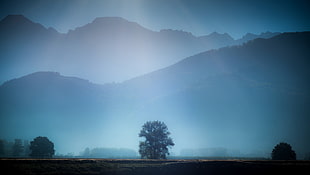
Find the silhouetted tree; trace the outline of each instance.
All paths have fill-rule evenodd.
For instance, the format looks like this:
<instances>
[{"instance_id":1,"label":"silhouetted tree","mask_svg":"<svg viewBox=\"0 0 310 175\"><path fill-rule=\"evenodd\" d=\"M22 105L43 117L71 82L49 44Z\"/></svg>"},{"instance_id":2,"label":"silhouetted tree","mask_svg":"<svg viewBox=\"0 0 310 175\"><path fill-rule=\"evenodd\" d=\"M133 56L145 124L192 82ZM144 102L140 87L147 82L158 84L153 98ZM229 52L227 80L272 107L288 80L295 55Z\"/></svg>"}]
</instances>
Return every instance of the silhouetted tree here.
<instances>
[{"instance_id":1,"label":"silhouetted tree","mask_svg":"<svg viewBox=\"0 0 310 175\"><path fill-rule=\"evenodd\" d=\"M30 156L36 158L52 158L55 152L54 148L54 144L46 137L44 137L38 136L40 137L36 137L32 142L31 140L29 149L30 147L31 152Z\"/></svg>"},{"instance_id":2,"label":"silhouetted tree","mask_svg":"<svg viewBox=\"0 0 310 175\"><path fill-rule=\"evenodd\" d=\"M310 160L310 153L309 152L304 155L304 160Z\"/></svg>"},{"instance_id":3,"label":"silhouetted tree","mask_svg":"<svg viewBox=\"0 0 310 175\"><path fill-rule=\"evenodd\" d=\"M15 139L14 145L12 147L12 153L14 157L18 157L23 153L23 149L22 140L20 139Z\"/></svg>"},{"instance_id":4,"label":"silhouetted tree","mask_svg":"<svg viewBox=\"0 0 310 175\"><path fill-rule=\"evenodd\" d=\"M139 152L141 156L141 158L154 159L166 159L166 155L169 155L168 147L174 146L174 144L171 138L169 137L170 133L167 127L164 122L156 121L147 121L142 127L142 129L139 134L139 137L145 137L145 141L141 141L139 145Z\"/></svg>"},{"instance_id":5,"label":"silhouetted tree","mask_svg":"<svg viewBox=\"0 0 310 175\"><path fill-rule=\"evenodd\" d=\"M296 160L296 154L294 150L293 151L291 145L287 143L282 142L278 144L277 144L274 148L271 155L273 161L274 160Z\"/></svg>"}]
</instances>

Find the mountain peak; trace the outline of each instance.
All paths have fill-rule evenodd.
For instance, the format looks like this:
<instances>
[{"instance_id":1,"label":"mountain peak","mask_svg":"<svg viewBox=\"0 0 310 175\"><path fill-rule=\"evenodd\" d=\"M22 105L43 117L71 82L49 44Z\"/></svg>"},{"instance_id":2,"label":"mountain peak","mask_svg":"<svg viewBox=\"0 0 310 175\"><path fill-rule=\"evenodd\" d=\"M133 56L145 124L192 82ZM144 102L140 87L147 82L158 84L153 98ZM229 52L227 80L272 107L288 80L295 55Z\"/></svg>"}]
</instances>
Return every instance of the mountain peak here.
<instances>
[{"instance_id":1,"label":"mountain peak","mask_svg":"<svg viewBox=\"0 0 310 175\"><path fill-rule=\"evenodd\" d=\"M28 20L26 17L20 14L15 14L13 15L8 15L3 19L1 20L6 20L19 19L26 20L24 19Z\"/></svg>"},{"instance_id":2,"label":"mountain peak","mask_svg":"<svg viewBox=\"0 0 310 175\"><path fill-rule=\"evenodd\" d=\"M227 37L231 38L231 36L227 33L223 33L223 34L216 32L214 32L208 35L211 37Z\"/></svg>"},{"instance_id":3,"label":"mountain peak","mask_svg":"<svg viewBox=\"0 0 310 175\"><path fill-rule=\"evenodd\" d=\"M38 72L35 72L18 78L15 78L4 83L3 85L6 86L4 85L11 83L9 82L13 82L23 79L36 79L40 77L42 78L40 79L48 79L52 77L57 77L61 76L60 73L56 72L42 71Z\"/></svg>"},{"instance_id":4,"label":"mountain peak","mask_svg":"<svg viewBox=\"0 0 310 175\"><path fill-rule=\"evenodd\" d=\"M35 72L27 75L23 77L20 78L23 79L28 78L35 79L39 78L48 80L53 79L59 79L76 80L85 82L89 82L90 81L81 78L75 77L66 76L62 75L58 72L48 71L38 71L40 72Z\"/></svg>"},{"instance_id":5,"label":"mountain peak","mask_svg":"<svg viewBox=\"0 0 310 175\"><path fill-rule=\"evenodd\" d=\"M221 35L217 32L212 32L212 33L208 35L210 36L216 36Z\"/></svg>"},{"instance_id":6,"label":"mountain peak","mask_svg":"<svg viewBox=\"0 0 310 175\"><path fill-rule=\"evenodd\" d=\"M194 37L194 35L190 32L188 32L181 30L165 29L160 30L160 33L165 34L177 36L181 36Z\"/></svg>"},{"instance_id":7,"label":"mountain peak","mask_svg":"<svg viewBox=\"0 0 310 175\"><path fill-rule=\"evenodd\" d=\"M43 86L47 86L50 84L63 82L61 83L70 83L74 82L76 84L90 84L89 80L84 79L76 77L65 76L60 74L59 72L45 71L38 71L40 72L35 72L21 77L10 80L2 84L0 87L5 87L13 85L17 83L18 85L19 83L34 84L38 85L40 84Z\"/></svg>"},{"instance_id":8,"label":"mountain peak","mask_svg":"<svg viewBox=\"0 0 310 175\"><path fill-rule=\"evenodd\" d=\"M36 72L29 74L23 77L39 76L43 76L47 77L54 76L61 76L59 72L45 71L38 71L40 72Z\"/></svg>"},{"instance_id":9,"label":"mountain peak","mask_svg":"<svg viewBox=\"0 0 310 175\"><path fill-rule=\"evenodd\" d=\"M98 17L94 19L93 22L94 23L101 22L99 23L104 22L130 22L125 19L121 17Z\"/></svg>"},{"instance_id":10,"label":"mountain peak","mask_svg":"<svg viewBox=\"0 0 310 175\"><path fill-rule=\"evenodd\" d=\"M282 33L277 32L272 32L266 31L268 32L264 32L259 34L248 33L238 40L239 43L244 43L251 40L258 38L262 38L266 39L271 38Z\"/></svg>"},{"instance_id":11,"label":"mountain peak","mask_svg":"<svg viewBox=\"0 0 310 175\"><path fill-rule=\"evenodd\" d=\"M126 25L126 29L129 26L133 26L137 27L138 26L142 28L143 28L143 27L139 25L139 24L135 22L131 22L121 17L98 17L94 19L90 25L95 25L112 26L121 26Z\"/></svg>"},{"instance_id":12,"label":"mountain peak","mask_svg":"<svg viewBox=\"0 0 310 175\"><path fill-rule=\"evenodd\" d=\"M1 20L1 23L10 24L33 24L33 22L24 16L22 15L9 15L7 16Z\"/></svg>"},{"instance_id":13,"label":"mountain peak","mask_svg":"<svg viewBox=\"0 0 310 175\"><path fill-rule=\"evenodd\" d=\"M34 22L22 15L9 15L0 21L0 25L2 34L4 33L4 36L8 36L8 34L14 32L14 36L17 33L27 35L25 36L30 36L33 34L37 35L38 34L43 33L41 34L46 34L47 29L42 25L40 23L36 23ZM52 31L53 30L48 30L53 33L57 32L56 30Z\"/></svg>"},{"instance_id":14,"label":"mountain peak","mask_svg":"<svg viewBox=\"0 0 310 175\"><path fill-rule=\"evenodd\" d=\"M227 42L227 45L232 44L232 42L235 40L227 33L225 33L221 34L217 32L214 32L208 35L202 36L200 38L206 39L209 40L218 41L225 42L223 41Z\"/></svg>"},{"instance_id":15,"label":"mountain peak","mask_svg":"<svg viewBox=\"0 0 310 175\"><path fill-rule=\"evenodd\" d=\"M80 35L81 33L79 32L84 32L89 33L90 30L93 35L94 33L111 32L119 31L121 29L122 31L129 30L148 30L135 22L131 22L123 18L119 17L96 17L92 22L80 27L78 27L74 30L71 30L67 33L72 34L78 32Z\"/></svg>"}]
</instances>

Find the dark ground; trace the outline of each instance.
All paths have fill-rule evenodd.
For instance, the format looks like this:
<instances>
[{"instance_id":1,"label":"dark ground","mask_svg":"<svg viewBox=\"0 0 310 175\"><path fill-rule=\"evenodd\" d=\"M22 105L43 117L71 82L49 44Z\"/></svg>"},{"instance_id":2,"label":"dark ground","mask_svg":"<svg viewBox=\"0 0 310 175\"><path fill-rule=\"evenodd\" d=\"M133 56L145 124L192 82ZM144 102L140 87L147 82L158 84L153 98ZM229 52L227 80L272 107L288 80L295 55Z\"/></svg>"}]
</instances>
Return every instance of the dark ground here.
<instances>
[{"instance_id":1,"label":"dark ground","mask_svg":"<svg viewBox=\"0 0 310 175\"><path fill-rule=\"evenodd\" d=\"M220 175L227 174L231 175L236 174L268 174L272 173L281 174L310 174L310 161L260 161L226 160L160 160L110 159L0 159L1 174L44 174L48 175L53 174L79 175L86 174L98 174L131 175L152 175L165 174L170 175L174 174L183 175L188 174L192 175L199 174L203 174Z\"/></svg>"}]
</instances>

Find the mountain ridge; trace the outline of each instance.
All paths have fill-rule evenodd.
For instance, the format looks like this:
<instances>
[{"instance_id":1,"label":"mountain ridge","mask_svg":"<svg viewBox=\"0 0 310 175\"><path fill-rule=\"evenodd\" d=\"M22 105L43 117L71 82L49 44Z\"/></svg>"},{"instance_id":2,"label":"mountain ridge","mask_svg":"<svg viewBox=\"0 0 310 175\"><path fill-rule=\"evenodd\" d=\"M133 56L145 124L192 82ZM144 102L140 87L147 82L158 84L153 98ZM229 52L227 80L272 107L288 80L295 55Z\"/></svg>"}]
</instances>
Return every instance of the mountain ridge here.
<instances>
[{"instance_id":1,"label":"mountain ridge","mask_svg":"<svg viewBox=\"0 0 310 175\"><path fill-rule=\"evenodd\" d=\"M135 22L131 22L121 17L99 17L95 18L91 23L86 24L67 31L69 32L63 33L58 32L55 28L51 27L44 27L42 24L31 21L31 20L24 16L19 14L15 14L17 15L8 15L1 20L2 23L7 24L5 23L18 24L25 24L29 25L30 24L35 25L48 30L53 31L53 33L64 34L68 34L74 31L89 25L100 23L106 23L109 21L115 23L117 22L122 23L126 23L141 27L143 29L155 32L157 32L149 29L148 29ZM229 39L234 40L239 41L237 40L248 41L257 38L268 38L276 35L281 33L279 32L263 32L260 34L247 33L242 37L237 39L233 39L228 33L221 33L223 34L216 32L216 31L206 35L202 35L198 36L194 35L190 32L185 31L181 30L169 29L162 29L156 33L165 32L170 32L183 33L197 38L212 37L218 37L220 36L224 38L231 38Z\"/></svg>"},{"instance_id":2,"label":"mountain ridge","mask_svg":"<svg viewBox=\"0 0 310 175\"><path fill-rule=\"evenodd\" d=\"M0 66L2 77L0 77L0 82L16 77L40 70L61 72L67 75L72 75L93 81L98 83L117 82L121 82L137 76L148 73L175 63L186 57L211 49L215 49L234 44L240 44L240 42L231 38L228 34L222 34L214 33L209 35L198 37L189 32L167 29L159 31L152 31L134 22L129 21L119 17L100 17L87 24L72 30L67 33L60 33L52 28L47 28L24 17L19 15L11 15L0 21L0 35L2 39L0 42L0 53L4 58L0 61L2 65L9 65L5 67ZM14 23L15 29L8 27L6 23ZM22 23L27 23L26 27L22 27Z\"/></svg>"},{"instance_id":3,"label":"mountain ridge","mask_svg":"<svg viewBox=\"0 0 310 175\"><path fill-rule=\"evenodd\" d=\"M47 28L42 25L42 24L34 22L22 15L8 15L0 21L0 26L1 30L0 34L4 32L7 33L8 33L13 30L13 31L18 33L27 30L34 30L40 34L46 34L50 32L54 34L54 35L59 34L60 34L57 30L51 27Z\"/></svg>"},{"instance_id":4,"label":"mountain ridge","mask_svg":"<svg viewBox=\"0 0 310 175\"><path fill-rule=\"evenodd\" d=\"M41 72L22 77L0 86L0 103L2 104L0 112L0 137L19 138L23 135L27 138L42 135L52 136L56 143L69 143L58 147L62 152L79 151L88 143L113 147L126 144L131 148L135 149L138 142L137 133L144 121L155 120L165 121L171 128L178 149L187 148L195 148L195 144L211 147L225 147L249 152L252 148L266 152L270 151L274 144L282 140L289 140L299 155L307 152L310 144L306 138L310 137L307 117L310 112L310 100L309 58L310 31L298 33L285 33L269 39L257 39L239 46L234 46L208 51L192 56L166 68L120 83L99 85L93 84L86 80L71 78L55 72ZM74 147L65 148L73 143ZM5 87L11 84L13 87Z\"/></svg>"}]
</instances>

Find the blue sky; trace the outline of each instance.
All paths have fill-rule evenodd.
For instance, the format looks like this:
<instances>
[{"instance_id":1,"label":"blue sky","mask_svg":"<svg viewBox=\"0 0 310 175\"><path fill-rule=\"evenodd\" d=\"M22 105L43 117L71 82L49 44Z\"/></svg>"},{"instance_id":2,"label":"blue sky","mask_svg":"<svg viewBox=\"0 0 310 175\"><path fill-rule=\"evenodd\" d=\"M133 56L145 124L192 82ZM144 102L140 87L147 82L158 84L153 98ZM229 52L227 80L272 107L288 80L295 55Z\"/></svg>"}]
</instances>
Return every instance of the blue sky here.
<instances>
[{"instance_id":1,"label":"blue sky","mask_svg":"<svg viewBox=\"0 0 310 175\"><path fill-rule=\"evenodd\" d=\"M89 23L97 17L114 16L122 17L128 20L136 22L147 28L157 31L161 29L172 29L183 30L191 32L195 35L205 35L215 31L221 33L227 32L235 38L239 38L248 32L257 33L268 31L277 32L300 31L310 30L310 12L307 8L309 3L307 0L26 0L2 0L0 3L0 17L1 19L10 14L21 14L36 22L40 23L47 27L52 27L60 32L64 32Z\"/></svg>"}]
</instances>

